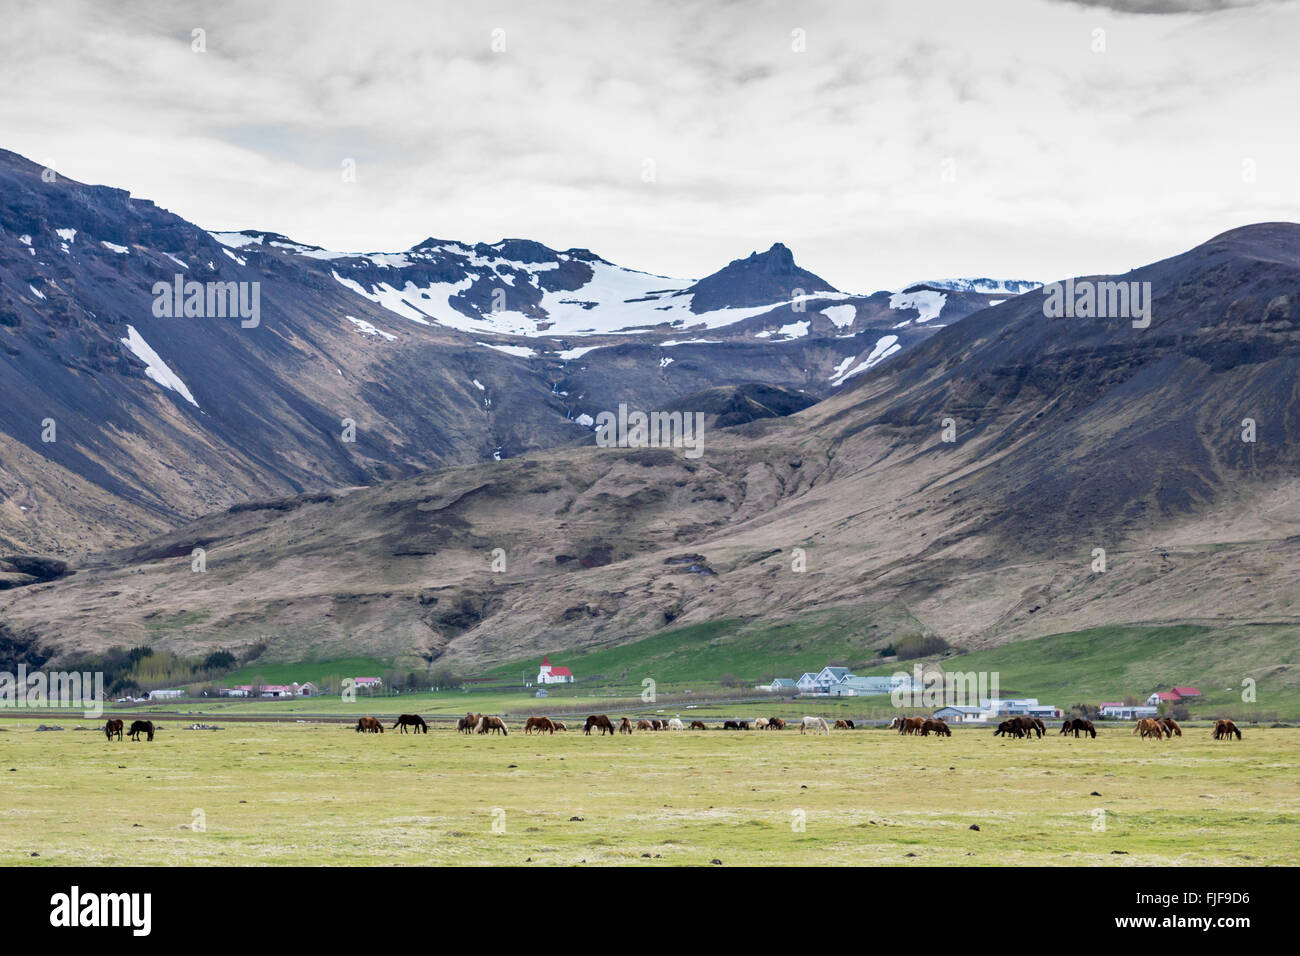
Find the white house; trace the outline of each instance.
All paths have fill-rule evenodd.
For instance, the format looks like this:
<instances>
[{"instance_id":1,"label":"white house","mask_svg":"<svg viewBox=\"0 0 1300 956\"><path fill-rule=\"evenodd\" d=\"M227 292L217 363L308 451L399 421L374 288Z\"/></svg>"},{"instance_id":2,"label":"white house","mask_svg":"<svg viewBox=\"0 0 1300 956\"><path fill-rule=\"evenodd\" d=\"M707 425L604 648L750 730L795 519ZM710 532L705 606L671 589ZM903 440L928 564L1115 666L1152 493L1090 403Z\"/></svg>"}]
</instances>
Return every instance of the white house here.
<instances>
[{"instance_id":1,"label":"white house","mask_svg":"<svg viewBox=\"0 0 1300 956\"><path fill-rule=\"evenodd\" d=\"M572 672L567 667L552 666L549 662L549 657L545 655L537 677L537 683L542 684L573 683L574 679Z\"/></svg>"},{"instance_id":2,"label":"white house","mask_svg":"<svg viewBox=\"0 0 1300 956\"><path fill-rule=\"evenodd\" d=\"M935 710L934 716L947 722L957 723L966 722L982 722L987 720L987 715L980 707L972 706L947 706Z\"/></svg>"},{"instance_id":3,"label":"white house","mask_svg":"<svg viewBox=\"0 0 1300 956\"><path fill-rule=\"evenodd\" d=\"M1158 712L1158 708L1154 706L1134 705L1128 705L1121 703L1101 703L1099 710L1100 716L1111 719L1130 720L1137 720L1143 718L1155 717Z\"/></svg>"},{"instance_id":4,"label":"white house","mask_svg":"<svg viewBox=\"0 0 1300 956\"><path fill-rule=\"evenodd\" d=\"M793 679L783 678L776 678L765 688L772 692L793 692L798 689L798 685Z\"/></svg>"},{"instance_id":5,"label":"white house","mask_svg":"<svg viewBox=\"0 0 1300 956\"><path fill-rule=\"evenodd\" d=\"M819 692L819 687L817 680L817 675L812 673L804 673L796 682L796 686L801 693L809 694Z\"/></svg>"},{"instance_id":6,"label":"white house","mask_svg":"<svg viewBox=\"0 0 1300 956\"><path fill-rule=\"evenodd\" d=\"M842 681L845 677L852 676L850 668L826 666L813 679L821 693L826 693L834 685Z\"/></svg>"},{"instance_id":7,"label":"white house","mask_svg":"<svg viewBox=\"0 0 1300 956\"><path fill-rule=\"evenodd\" d=\"M895 683L894 679L889 677L864 677L848 674L836 684L830 686L827 692L832 696L859 696L882 695L891 693Z\"/></svg>"}]
</instances>

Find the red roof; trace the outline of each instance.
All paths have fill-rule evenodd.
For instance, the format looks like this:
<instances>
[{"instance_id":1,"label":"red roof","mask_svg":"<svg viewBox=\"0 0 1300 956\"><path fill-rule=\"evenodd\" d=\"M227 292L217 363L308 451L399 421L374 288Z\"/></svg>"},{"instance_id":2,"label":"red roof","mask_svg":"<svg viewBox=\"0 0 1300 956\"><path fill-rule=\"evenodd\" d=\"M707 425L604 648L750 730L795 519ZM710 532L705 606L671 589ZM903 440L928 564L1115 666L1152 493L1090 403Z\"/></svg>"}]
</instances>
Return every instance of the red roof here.
<instances>
[{"instance_id":1,"label":"red roof","mask_svg":"<svg viewBox=\"0 0 1300 956\"><path fill-rule=\"evenodd\" d=\"M1199 690L1194 687L1178 687L1174 687L1174 692L1181 696L1199 696L1200 694Z\"/></svg>"},{"instance_id":2,"label":"red roof","mask_svg":"<svg viewBox=\"0 0 1300 956\"><path fill-rule=\"evenodd\" d=\"M1162 701L1176 701L1182 698L1178 693L1166 692L1160 692L1155 696Z\"/></svg>"},{"instance_id":3,"label":"red roof","mask_svg":"<svg viewBox=\"0 0 1300 956\"><path fill-rule=\"evenodd\" d=\"M556 666L551 668L550 673L553 676L572 676L571 670L565 667L560 667Z\"/></svg>"}]
</instances>

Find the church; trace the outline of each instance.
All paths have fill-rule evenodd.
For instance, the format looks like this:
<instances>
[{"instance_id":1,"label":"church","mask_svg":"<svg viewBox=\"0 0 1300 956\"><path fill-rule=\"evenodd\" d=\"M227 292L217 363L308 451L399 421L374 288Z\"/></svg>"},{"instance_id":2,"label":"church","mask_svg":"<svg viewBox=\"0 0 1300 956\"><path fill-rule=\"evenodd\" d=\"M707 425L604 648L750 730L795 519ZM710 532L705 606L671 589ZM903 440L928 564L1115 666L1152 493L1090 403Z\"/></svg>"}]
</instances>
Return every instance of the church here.
<instances>
[{"instance_id":1,"label":"church","mask_svg":"<svg viewBox=\"0 0 1300 956\"><path fill-rule=\"evenodd\" d=\"M537 677L537 684L571 683L575 680L572 673L567 667L551 666L548 655L543 661Z\"/></svg>"}]
</instances>

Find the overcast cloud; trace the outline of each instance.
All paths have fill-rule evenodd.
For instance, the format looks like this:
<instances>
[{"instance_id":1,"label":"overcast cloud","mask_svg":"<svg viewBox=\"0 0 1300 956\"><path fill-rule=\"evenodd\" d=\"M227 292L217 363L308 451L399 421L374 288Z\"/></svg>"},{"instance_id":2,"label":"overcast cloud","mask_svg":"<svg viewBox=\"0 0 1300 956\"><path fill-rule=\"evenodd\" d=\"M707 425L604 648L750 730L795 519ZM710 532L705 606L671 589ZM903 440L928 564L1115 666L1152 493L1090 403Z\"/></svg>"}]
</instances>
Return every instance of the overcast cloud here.
<instances>
[{"instance_id":1,"label":"overcast cloud","mask_svg":"<svg viewBox=\"0 0 1300 956\"><path fill-rule=\"evenodd\" d=\"M339 250L399 250L431 235L477 242L522 235L561 248L583 246L625 266L676 276L698 276L778 240L790 245L800 263L845 290L868 291L926 277L974 274L1042 279L1124 269L1183 250L1230 227L1261 220L1300 219L1300 138L1292 115L1300 96L1300 10L1295 3L1146 0L1087 3L1050 0L775 2L520 2L100 3L57 0L8 9L0 43L0 144L80 180L124 187L209 228L264 228ZM194 29L205 30L206 53L191 52ZM356 182L343 182L342 163L356 161Z\"/></svg>"}]
</instances>

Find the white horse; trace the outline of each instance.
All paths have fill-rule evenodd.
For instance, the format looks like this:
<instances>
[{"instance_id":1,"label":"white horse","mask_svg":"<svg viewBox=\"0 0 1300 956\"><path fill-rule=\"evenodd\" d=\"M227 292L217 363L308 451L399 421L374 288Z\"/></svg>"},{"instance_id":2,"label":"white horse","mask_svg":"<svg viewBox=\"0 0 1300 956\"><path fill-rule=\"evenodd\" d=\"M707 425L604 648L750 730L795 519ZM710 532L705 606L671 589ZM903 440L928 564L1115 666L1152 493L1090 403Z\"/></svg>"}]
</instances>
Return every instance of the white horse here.
<instances>
[{"instance_id":1,"label":"white horse","mask_svg":"<svg viewBox=\"0 0 1300 956\"><path fill-rule=\"evenodd\" d=\"M759 717L754 724L756 730L766 730L770 721L766 718Z\"/></svg>"},{"instance_id":2,"label":"white horse","mask_svg":"<svg viewBox=\"0 0 1300 956\"><path fill-rule=\"evenodd\" d=\"M800 724L800 735L810 730L814 735L819 731L829 735L830 731L829 727L825 719L821 717L808 716L804 716Z\"/></svg>"},{"instance_id":3,"label":"white horse","mask_svg":"<svg viewBox=\"0 0 1300 956\"><path fill-rule=\"evenodd\" d=\"M685 729L681 720L677 718L670 718L667 723L669 730L680 731Z\"/></svg>"}]
</instances>

